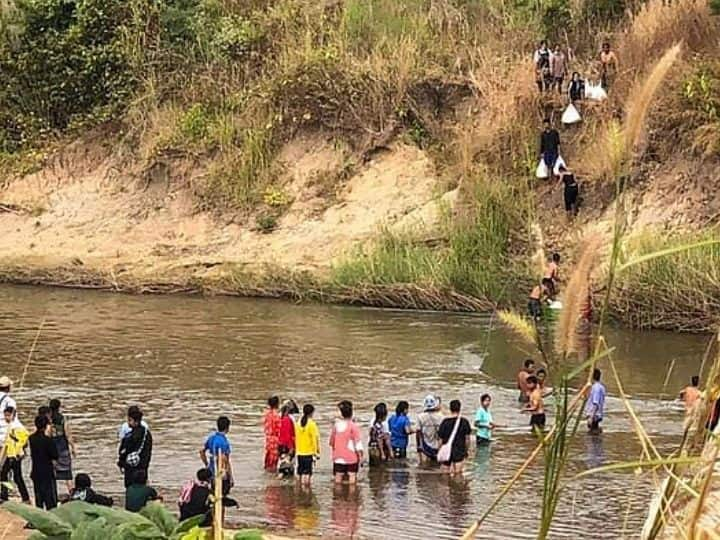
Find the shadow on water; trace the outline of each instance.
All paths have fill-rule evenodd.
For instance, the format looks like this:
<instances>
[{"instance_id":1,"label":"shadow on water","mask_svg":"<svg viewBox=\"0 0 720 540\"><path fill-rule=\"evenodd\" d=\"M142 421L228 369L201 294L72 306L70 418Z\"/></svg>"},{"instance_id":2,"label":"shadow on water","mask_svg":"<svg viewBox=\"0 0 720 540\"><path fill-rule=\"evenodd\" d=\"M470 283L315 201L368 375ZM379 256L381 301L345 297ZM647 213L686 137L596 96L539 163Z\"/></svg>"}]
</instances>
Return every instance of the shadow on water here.
<instances>
[{"instance_id":1,"label":"shadow on water","mask_svg":"<svg viewBox=\"0 0 720 540\"><path fill-rule=\"evenodd\" d=\"M47 318L23 391L16 392L22 419L28 424L36 407L52 396L62 398L80 449L73 469L90 473L98 490L121 496L121 478L115 467L116 431L128 404L141 403L154 434L155 448L150 476L172 506L182 484L200 467L197 452L219 413L230 415L236 485L233 492L242 509L228 513L231 522L341 538L455 538L487 505L536 444L519 409L513 381L524 354L510 335L489 326L489 317L375 310L313 305L296 306L272 301L187 297L138 297L63 290L0 287L1 371L17 379L41 318ZM383 470L361 470L359 487L333 486L327 441L334 415L334 404L345 397L353 400L358 421L366 434L375 403L407 399L416 414L427 392L441 396L444 403L460 398L466 415L473 416L481 393L492 393L494 418L505 426L490 447L479 448L462 478L449 479L434 469L419 468L414 451L406 464L395 463ZM621 377L638 412L660 450L671 448L679 438L682 414L671 402L660 400L668 362L675 361L666 395L674 394L696 370L704 347L703 338L661 333L634 333L611 329L607 339L615 348ZM553 538L584 539L619 538L628 507L628 531L639 531L649 497L650 481L621 472L586 477L569 489L558 510ZM315 404L322 440L322 457L310 491L277 480L261 471L263 438L260 420L266 398L273 394ZM599 437L578 436L573 443L568 471L572 475L595 466L637 456L637 445L620 401L610 396L604 433ZM538 462L481 530L479 538L533 538L538 518L543 469Z\"/></svg>"}]
</instances>

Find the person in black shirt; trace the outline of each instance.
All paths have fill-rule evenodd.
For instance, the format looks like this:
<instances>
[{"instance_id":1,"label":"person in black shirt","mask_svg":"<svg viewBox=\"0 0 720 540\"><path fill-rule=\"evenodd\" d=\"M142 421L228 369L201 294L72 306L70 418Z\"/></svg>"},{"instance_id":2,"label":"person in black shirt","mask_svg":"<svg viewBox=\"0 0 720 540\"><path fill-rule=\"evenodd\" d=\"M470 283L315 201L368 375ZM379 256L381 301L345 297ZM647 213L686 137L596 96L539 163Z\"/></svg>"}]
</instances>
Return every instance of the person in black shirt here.
<instances>
[{"instance_id":1,"label":"person in black shirt","mask_svg":"<svg viewBox=\"0 0 720 540\"><path fill-rule=\"evenodd\" d=\"M560 174L558 184L564 184L564 200L565 210L569 219L577 215L578 209L578 203L579 187L577 182L573 173L564 166L562 165L558 168Z\"/></svg>"},{"instance_id":2,"label":"person in black shirt","mask_svg":"<svg viewBox=\"0 0 720 540\"><path fill-rule=\"evenodd\" d=\"M95 492L91 487L92 484L91 479L86 473L80 473L75 476L74 485L70 493L70 501L82 501L93 504L110 507L113 505L113 499Z\"/></svg>"},{"instance_id":3,"label":"person in black shirt","mask_svg":"<svg viewBox=\"0 0 720 540\"><path fill-rule=\"evenodd\" d=\"M31 477L33 484L36 506L48 510L55 508L58 501L54 462L58 460L58 452L55 444L50 436L51 428L49 420L46 416L37 416L35 420L36 431L29 438L32 466Z\"/></svg>"},{"instance_id":4,"label":"person in black shirt","mask_svg":"<svg viewBox=\"0 0 720 540\"><path fill-rule=\"evenodd\" d=\"M580 76L579 72L574 72L568 87L568 92L569 98L571 103L584 100L585 96L585 82Z\"/></svg>"},{"instance_id":5,"label":"person in black shirt","mask_svg":"<svg viewBox=\"0 0 720 540\"><path fill-rule=\"evenodd\" d=\"M210 472L206 467L197 471L196 480L190 482L183 487L179 500L180 520L182 521L197 516L206 516L201 526L209 526L212 521L212 506L210 501L211 489L211 476Z\"/></svg>"},{"instance_id":6,"label":"person in black shirt","mask_svg":"<svg viewBox=\"0 0 720 540\"><path fill-rule=\"evenodd\" d=\"M124 474L124 484L126 488L131 485L136 471L144 471L146 478L152 455L152 436L149 429L142 423L143 413L137 406L131 406L128 410L128 425L131 429L123 438L120 445L118 453L118 465L120 469Z\"/></svg>"},{"instance_id":7,"label":"person in black shirt","mask_svg":"<svg viewBox=\"0 0 720 540\"><path fill-rule=\"evenodd\" d=\"M452 437L450 461L442 463L442 470L451 474L462 474L465 460L468 456L471 440L472 429L468 420L460 416L461 404L460 400L451 400L450 407L451 416L447 418L443 419L438 430L438 435L443 445L448 443Z\"/></svg>"},{"instance_id":8,"label":"person in black shirt","mask_svg":"<svg viewBox=\"0 0 720 540\"><path fill-rule=\"evenodd\" d=\"M549 170L551 175L556 162L559 156L560 148L560 137L558 131L552 127L550 119L546 118L543 122L544 128L540 138L540 156Z\"/></svg>"}]
</instances>

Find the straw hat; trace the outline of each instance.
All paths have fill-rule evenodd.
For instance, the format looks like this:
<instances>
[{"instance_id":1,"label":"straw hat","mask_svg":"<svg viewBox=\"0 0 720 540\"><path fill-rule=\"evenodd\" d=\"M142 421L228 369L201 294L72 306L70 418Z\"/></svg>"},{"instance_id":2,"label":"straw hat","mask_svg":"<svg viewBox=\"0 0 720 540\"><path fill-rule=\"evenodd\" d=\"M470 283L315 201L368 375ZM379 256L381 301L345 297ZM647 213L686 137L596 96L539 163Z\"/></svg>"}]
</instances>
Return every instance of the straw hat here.
<instances>
[{"instance_id":1,"label":"straw hat","mask_svg":"<svg viewBox=\"0 0 720 540\"><path fill-rule=\"evenodd\" d=\"M0 387L8 387L12 386L13 382L10 378L6 376L2 376L1 378L0 376Z\"/></svg>"}]
</instances>

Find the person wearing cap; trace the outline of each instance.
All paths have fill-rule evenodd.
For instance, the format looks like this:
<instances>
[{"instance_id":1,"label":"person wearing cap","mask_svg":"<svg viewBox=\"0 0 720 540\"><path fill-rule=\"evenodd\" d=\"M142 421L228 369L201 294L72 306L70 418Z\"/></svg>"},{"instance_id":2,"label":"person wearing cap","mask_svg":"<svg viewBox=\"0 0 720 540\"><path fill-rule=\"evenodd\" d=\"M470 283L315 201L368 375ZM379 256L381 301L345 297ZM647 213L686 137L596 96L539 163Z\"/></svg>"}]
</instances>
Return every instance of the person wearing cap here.
<instances>
[{"instance_id":1,"label":"person wearing cap","mask_svg":"<svg viewBox=\"0 0 720 540\"><path fill-rule=\"evenodd\" d=\"M25 456L25 450L28 443L29 433L17 418L15 409L8 406L3 411L2 417L0 417L0 424L6 433L5 439L0 442L0 454L4 455L4 461L0 469L0 503L8 500L8 482L11 476L24 503L30 502L29 493L23 478L22 467L22 462Z\"/></svg>"},{"instance_id":2,"label":"person wearing cap","mask_svg":"<svg viewBox=\"0 0 720 540\"><path fill-rule=\"evenodd\" d=\"M6 376L0 377L0 416L8 407L14 410L17 417L17 405L14 399L10 395L11 388L13 383L11 379ZM7 436L7 427L0 421L0 449ZM2 456L0 456L0 463L2 460Z\"/></svg>"},{"instance_id":3,"label":"person wearing cap","mask_svg":"<svg viewBox=\"0 0 720 540\"><path fill-rule=\"evenodd\" d=\"M443 420L443 416L440 411L440 399L431 394L426 396L423 402L423 412L418 415L417 422L417 430L416 434L418 453L421 463L434 463L437 457L437 453L441 444L438 433L439 427Z\"/></svg>"}]
</instances>

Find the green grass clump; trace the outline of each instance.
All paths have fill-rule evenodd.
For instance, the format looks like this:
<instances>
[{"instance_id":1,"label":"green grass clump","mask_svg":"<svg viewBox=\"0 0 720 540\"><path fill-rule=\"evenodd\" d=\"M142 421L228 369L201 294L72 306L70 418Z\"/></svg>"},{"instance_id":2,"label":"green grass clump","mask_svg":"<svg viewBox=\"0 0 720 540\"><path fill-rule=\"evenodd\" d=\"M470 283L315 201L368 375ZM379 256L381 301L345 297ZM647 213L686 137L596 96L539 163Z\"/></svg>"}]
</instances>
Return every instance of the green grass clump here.
<instances>
[{"instance_id":1,"label":"green grass clump","mask_svg":"<svg viewBox=\"0 0 720 540\"><path fill-rule=\"evenodd\" d=\"M617 318L636 327L694 331L708 331L715 327L720 309L720 244L710 244L651 259L629 267L619 274L619 288L611 303L612 314ZM720 239L720 231L714 230L671 236L665 236L649 233L629 241L626 247L626 259L634 259L653 252L673 249L702 242Z\"/></svg>"}]
</instances>

